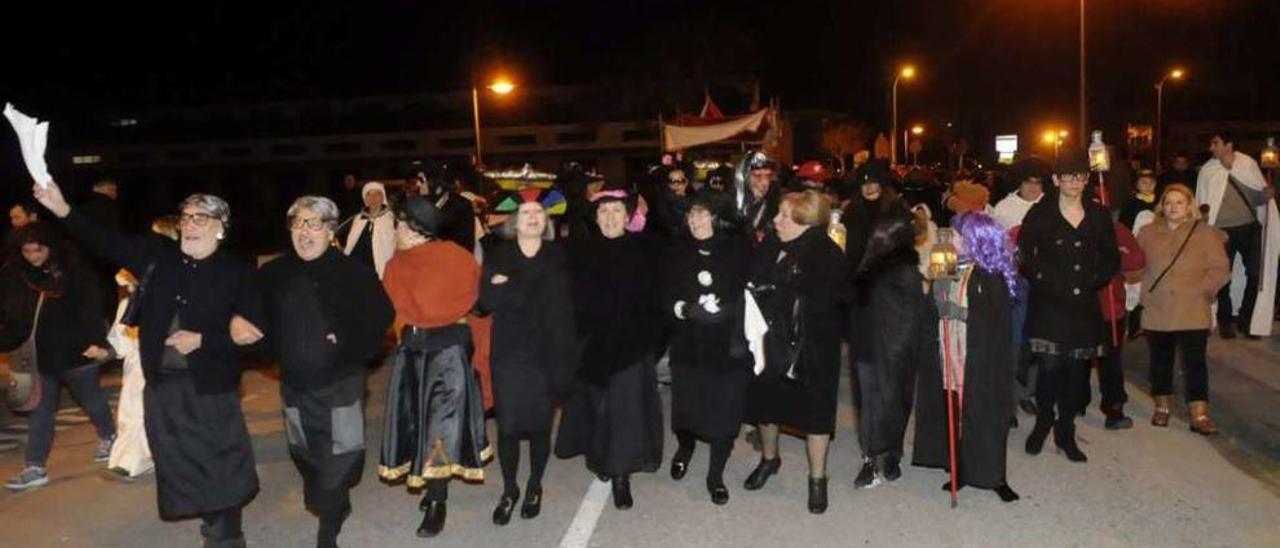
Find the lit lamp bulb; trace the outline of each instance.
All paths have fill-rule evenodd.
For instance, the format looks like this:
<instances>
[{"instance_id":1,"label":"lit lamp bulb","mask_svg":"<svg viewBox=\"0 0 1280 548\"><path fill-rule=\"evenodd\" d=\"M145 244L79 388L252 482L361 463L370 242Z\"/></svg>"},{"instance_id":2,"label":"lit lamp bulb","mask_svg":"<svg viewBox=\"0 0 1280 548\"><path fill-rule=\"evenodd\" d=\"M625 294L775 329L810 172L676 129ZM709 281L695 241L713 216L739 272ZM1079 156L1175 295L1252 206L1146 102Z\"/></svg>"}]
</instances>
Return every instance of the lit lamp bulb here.
<instances>
[{"instance_id":1,"label":"lit lamp bulb","mask_svg":"<svg viewBox=\"0 0 1280 548\"><path fill-rule=\"evenodd\" d=\"M1092 132L1092 141L1088 148L1088 152L1090 164L1090 170L1098 172L1105 172L1109 171L1110 165L1108 150L1102 139L1102 133L1099 129Z\"/></svg>"},{"instance_id":2,"label":"lit lamp bulb","mask_svg":"<svg viewBox=\"0 0 1280 548\"><path fill-rule=\"evenodd\" d=\"M1260 156L1260 163L1262 167L1269 169L1275 169L1280 168L1280 149L1276 147L1275 137L1268 137L1266 146L1263 149Z\"/></svg>"},{"instance_id":3,"label":"lit lamp bulb","mask_svg":"<svg viewBox=\"0 0 1280 548\"><path fill-rule=\"evenodd\" d=\"M952 242L953 233L951 228L938 228L937 233L937 242L932 247L929 254L928 279L935 279L950 278L956 276L958 269L958 258L957 251Z\"/></svg>"}]
</instances>

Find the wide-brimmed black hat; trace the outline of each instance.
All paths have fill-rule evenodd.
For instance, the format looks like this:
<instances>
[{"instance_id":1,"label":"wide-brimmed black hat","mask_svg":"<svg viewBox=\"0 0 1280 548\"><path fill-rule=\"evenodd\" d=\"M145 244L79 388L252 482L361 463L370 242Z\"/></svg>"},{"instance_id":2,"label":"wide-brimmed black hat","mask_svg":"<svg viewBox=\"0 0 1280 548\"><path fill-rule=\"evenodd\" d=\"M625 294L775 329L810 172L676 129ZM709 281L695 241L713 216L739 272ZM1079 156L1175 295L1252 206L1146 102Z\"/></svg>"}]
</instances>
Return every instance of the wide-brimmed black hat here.
<instances>
[{"instance_id":1,"label":"wide-brimmed black hat","mask_svg":"<svg viewBox=\"0 0 1280 548\"><path fill-rule=\"evenodd\" d=\"M430 236L437 234L445 219L444 213L429 200L421 196L412 196L407 199L400 210L398 216L401 221L408 224L410 228L421 234Z\"/></svg>"},{"instance_id":2,"label":"wide-brimmed black hat","mask_svg":"<svg viewBox=\"0 0 1280 548\"><path fill-rule=\"evenodd\" d=\"M1091 171L1089 159L1087 154L1084 150L1072 149L1063 150L1053 170L1053 175L1089 173Z\"/></svg>"},{"instance_id":3,"label":"wide-brimmed black hat","mask_svg":"<svg viewBox=\"0 0 1280 548\"><path fill-rule=\"evenodd\" d=\"M873 159L859 167L854 179L859 186L874 183L880 184L883 186L889 186L893 181L887 160L881 159Z\"/></svg>"}]
</instances>

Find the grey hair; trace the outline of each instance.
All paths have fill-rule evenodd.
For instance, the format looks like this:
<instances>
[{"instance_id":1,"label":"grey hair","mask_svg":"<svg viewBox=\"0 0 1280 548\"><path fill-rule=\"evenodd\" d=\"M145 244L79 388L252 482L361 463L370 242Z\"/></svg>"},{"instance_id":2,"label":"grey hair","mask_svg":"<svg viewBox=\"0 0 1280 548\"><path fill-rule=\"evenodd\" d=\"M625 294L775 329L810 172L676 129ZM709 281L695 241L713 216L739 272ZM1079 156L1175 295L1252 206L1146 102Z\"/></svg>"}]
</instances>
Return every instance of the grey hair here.
<instances>
[{"instance_id":1,"label":"grey hair","mask_svg":"<svg viewBox=\"0 0 1280 548\"><path fill-rule=\"evenodd\" d=\"M339 217L339 210L337 206L331 199L321 196L308 195L297 198L287 210L287 218L292 219L302 210L306 209L318 214L320 218L329 228L333 228L336 224Z\"/></svg>"},{"instance_id":2,"label":"grey hair","mask_svg":"<svg viewBox=\"0 0 1280 548\"><path fill-rule=\"evenodd\" d=\"M498 236L505 240L514 240L518 237L517 226L518 210L509 215L496 229ZM556 227L555 223L549 214L546 217L546 225L542 237L543 241L551 241L555 240L556 232Z\"/></svg>"},{"instance_id":3,"label":"grey hair","mask_svg":"<svg viewBox=\"0 0 1280 548\"><path fill-rule=\"evenodd\" d=\"M197 193L189 196L179 204L179 211L188 207L194 207L205 211L225 225L229 225L230 210L230 206L224 199L212 194Z\"/></svg>"}]
</instances>

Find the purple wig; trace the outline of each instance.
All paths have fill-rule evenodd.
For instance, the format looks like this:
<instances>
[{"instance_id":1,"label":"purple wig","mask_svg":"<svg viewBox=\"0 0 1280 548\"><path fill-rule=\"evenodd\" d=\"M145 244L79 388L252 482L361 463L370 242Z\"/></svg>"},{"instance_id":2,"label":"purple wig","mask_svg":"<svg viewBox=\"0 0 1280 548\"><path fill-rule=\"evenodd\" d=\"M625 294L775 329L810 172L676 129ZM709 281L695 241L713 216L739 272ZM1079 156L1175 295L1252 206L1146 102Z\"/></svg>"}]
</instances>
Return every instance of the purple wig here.
<instances>
[{"instance_id":1,"label":"purple wig","mask_svg":"<svg viewBox=\"0 0 1280 548\"><path fill-rule=\"evenodd\" d=\"M959 234L962 240L962 256L973 260L985 270L999 275L1004 279L1011 295L1016 294L1018 275L1014 247L1005 229L996 221L984 213L973 211L960 214L951 221L952 228Z\"/></svg>"}]
</instances>

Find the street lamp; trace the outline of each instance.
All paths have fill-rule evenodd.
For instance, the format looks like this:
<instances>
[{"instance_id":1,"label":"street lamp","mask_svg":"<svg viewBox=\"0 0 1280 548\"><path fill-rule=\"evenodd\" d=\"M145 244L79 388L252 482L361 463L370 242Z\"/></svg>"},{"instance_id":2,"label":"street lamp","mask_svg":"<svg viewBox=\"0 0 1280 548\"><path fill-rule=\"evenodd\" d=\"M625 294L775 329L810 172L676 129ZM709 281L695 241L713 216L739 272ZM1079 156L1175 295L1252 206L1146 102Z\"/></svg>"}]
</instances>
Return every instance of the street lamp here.
<instances>
[{"instance_id":1,"label":"street lamp","mask_svg":"<svg viewBox=\"0 0 1280 548\"><path fill-rule=\"evenodd\" d=\"M483 165L481 127L480 122L478 88L473 84L472 91L472 96L473 116L475 140L476 160L476 168L481 170ZM499 78L485 87L494 93L500 95L505 95L510 93L516 88L515 84L508 79L504 78Z\"/></svg>"},{"instance_id":2,"label":"street lamp","mask_svg":"<svg viewBox=\"0 0 1280 548\"><path fill-rule=\"evenodd\" d=\"M904 133L904 145L912 155L912 166L918 166L918 154L922 147L920 137L924 134L925 130L924 126L920 124L914 124L909 131L910 135L916 136L916 140L910 140L905 130Z\"/></svg>"},{"instance_id":3,"label":"street lamp","mask_svg":"<svg viewBox=\"0 0 1280 548\"><path fill-rule=\"evenodd\" d=\"M912 65L905 65L899 69L892 83L891 90L891 136L896 136L898 113L897 89L899 81L903 79L912 80L916 74L916 68ZM891 165L897 165L896 146L896 138L890 138Z\"/></svg>"},{"instance_id":4,"label":"street lamp","mask_svg":"<svg viewBox=\"0 0 1280 548\"><path fill-rule=\"evenodd\" d=\"M1061 146L1069 135L1068 131L1064 129L1055 130L1049 129L1042 134L1042 139L1044 143L1054 145L1054 156L1055 160L1058 158Z\"/></svg>"},{"instance_id":5,"label":"street lamp","mask_svg":"<svg viewBox=\"0 0 1280 548\"><path fill-rule=\"evenodd\" d=\"M1155 153L1156 159L1155 164L1157 173L1161 170L1163 156L1162 155L1162 122L1163 100L1163 88L1166 81L1171 80L1178 81L1182 80L1185 74L1184 70L1179 68L1175 68L1163 76L1159 82L1154 85L1157 92L1157 107L1155 145Z\"/></svg>"}]
</instances>

